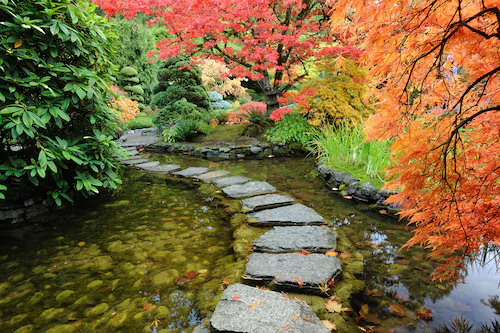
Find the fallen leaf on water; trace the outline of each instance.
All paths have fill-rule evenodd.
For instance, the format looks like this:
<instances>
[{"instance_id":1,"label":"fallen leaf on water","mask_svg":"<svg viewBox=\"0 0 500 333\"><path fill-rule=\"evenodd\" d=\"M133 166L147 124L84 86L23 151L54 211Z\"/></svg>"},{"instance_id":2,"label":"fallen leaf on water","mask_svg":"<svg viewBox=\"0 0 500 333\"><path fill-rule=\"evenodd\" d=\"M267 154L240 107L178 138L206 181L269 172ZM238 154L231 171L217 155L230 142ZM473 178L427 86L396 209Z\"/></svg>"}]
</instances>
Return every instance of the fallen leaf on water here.
<instances>
[{"instance_id":1,"label":"fallen leaf on water","mask_svg":"<svg viewBox=\"0 0 500 333\"><path fill-rule=\"evenodd\" d=\"M406 312L403 306L399 304L394 303L389 305L389 310L391 313L391 314L403 317L406 315Z\"/></svg>"},{"instance_id":2,"label":"fallen leaf on water","mask_svg":"<svg viewBox=\"0 0 500 333\"><path fill-rule=\"evenodd\" d=\"M77 245L78 247L82 247L85 246L86 243L82 241L78 242Z\"/></svg>"},{"instance_id":3,"label":"fallen leaf on water","mask_svg":"<svg viewBox=\"0 0 500 333\"><path fill-rule=\"evenodd\" d=\"M366 320L367 318L367 316L369 312L369 308L368 304L363 304L361 307L361 308L359 312L360 317Z\"/></svg>"},{"instance_id":4,"label":"fallen leaf on water","mask_svg":"<svg viewBox=\"0 0 500 333\"><path fill-rule=\"evenodd\" d=\"M349 252L343 252L338 256L343 259L351 258L352 256L353 255Z\"/></svg>"},{"instance_id":5,"label":"fallen leaf on water","mask_svg":"<svg viewBox=\"0 0 500 333\"><path fill-rule=\"evenodd\" d=\"M322 320L323 325L328 329L331 330L329 331L335 330L337 329L335 324L327 320Z\"/></svg>"},{"instance_id":6,"label":"fallen leaf on water","mask_svg":"<svg viewBox=\"0 0 500 333\"><path fill-rule=\"evenodd\" d=\"M198 274L207 274L208 273L208 269L200 269L198 272Z\"/></svg>"},{"instance_id":7,"label":"fallen leaf on water","mask_svg":"<svg viewBox=\"0 0 500 333\"><path fill-rule=\"evenodd\" d=\"M326 310L332 313L340 313L342 310L342 304L336 301L337 300L330 299L325 305Z\"/></svg>"},{"instance_id":8,"label":"fallen leaf on water","mask_svg":"<svg viewBox=\"0 0 500 333\"><path fill-rule=\"evenodd\" d=\"M190 280L194 279L198 274L197 272L193 271L188 271L185 275L186 278Z\"/></svg>"},{"instance_id":9,"label":"fallen leaf on water","mask_svg":"<svg viewBox=\"0 0 500 333\"><path fill-rule=\"evenodd\" d=\"M151 185L152 183L153 182L148 182L150 181L144 183L147 185Z\"/></svg>"},{"instance_id":10,"label":"fallen leaf on water","mask_svg":"<svg viewBox=\"0 0 500 333\"><path fill-rule=\"evenodd\" d=\"M325 253L326 256L335 257L338 255L338 252L337 252L333 250L330 250L326 252Z\"/></svg>"},{"instance_id":11,"label":"fallen leaf on water","mask_svg":"<svg viewBox=\"0 0 500 333\"><path fill-rule=\"evenodd\" d=\"M429 309L424 307L416 312L416 314L417 318L428 321L431 320L432 320L432 310Z\"/></svg>"},{"instance_id":12,"label":"fallen leaf on water","mask_svg":"<svg viewBox=\"0 0 500 333\"><path fill-rule=\"evenodd\" d=\"M388 211L386 210L380 210L379 213L383 215L387 215L388 213Z\"/></svg>"},{"instance_id":13,"label":"fallen leaf on water","mask_svg":"<svg viewBox=\"0 0 500 333\"><path fill-rule=\"evenodd\" d=\"M342 198L350 200L354 197L350 196L345 196Z\"/></svg>"},{"instance_id":14,"label":"fallen leaf on water","mask_svg":"<svg viewBox=\"0 0 500 333\"><path fill-rule=\"evenodd\" d=\"M457 302L457 306L459 307L461 311L466 312L471 312L472 310L472 308L466 304L461 302Z\"/></svg>"}]
</instances>

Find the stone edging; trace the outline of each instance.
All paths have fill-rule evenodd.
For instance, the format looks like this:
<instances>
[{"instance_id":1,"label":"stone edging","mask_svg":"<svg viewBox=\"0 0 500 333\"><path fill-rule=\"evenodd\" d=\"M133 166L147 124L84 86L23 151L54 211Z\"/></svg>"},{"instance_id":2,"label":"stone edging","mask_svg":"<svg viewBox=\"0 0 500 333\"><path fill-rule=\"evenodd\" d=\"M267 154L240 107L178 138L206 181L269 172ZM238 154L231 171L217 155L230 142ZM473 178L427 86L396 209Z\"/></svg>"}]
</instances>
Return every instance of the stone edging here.
<instances>
[{"instance_id":1,"label":"stone edging","mask_svg":"<svg viewBox=\"0 0 500 333\"><path fill-rule=\"evenodd\" d=\"M274 144L260 143L245 145L231 145L208 147L196 147L188 143L157 143L146 148L148 151L160 153L175 153L208 159L228 160L243 159L262 158L272 156L270 155L285 157L306 155L302 152L304 151L297 150L284 144Z\"/></svg>"},{"instance_id":2,"label":"stone edging","mask_svg":"<svg viewBox=\"0 0 500 333\"><path fill-rule=\"evenodd\" d=\"M354 177L348 172L330 169L324 164L322 163L317 165L317 171L326 182L333 190L338 191L344 196L351 196L352 198L365 203L374 204L381 207L387 207L396 210L397 208L391 205L386 205L385 201L392 193L386 190L381 190L374 187L371 183L367 181L361 184L360 180Z\"/></svg>"}]
</instances>

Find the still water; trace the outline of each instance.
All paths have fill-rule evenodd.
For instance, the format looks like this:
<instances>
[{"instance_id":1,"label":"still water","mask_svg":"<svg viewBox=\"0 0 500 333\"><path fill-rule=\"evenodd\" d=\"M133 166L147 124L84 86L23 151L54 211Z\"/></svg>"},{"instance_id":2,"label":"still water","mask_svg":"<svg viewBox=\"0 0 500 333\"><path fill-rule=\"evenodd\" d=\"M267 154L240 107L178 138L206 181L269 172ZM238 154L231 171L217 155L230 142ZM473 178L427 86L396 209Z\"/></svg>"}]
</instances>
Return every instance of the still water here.
<instances>
[{"instance_id":1,"label":"still water","mask_svg":"<svg viewBox=\"0 0 500 333\"><path fill-rule=\"evenodd\" d=\"M0 248L0 331L21 333L34 332L64 333L71 332L206 332L206 319L216 304L213 298L223 290L221 286L231 281L232 265L235 261L231 249L232 238L226 215L213 204L212 198L202 196L193 186L162 176L151 176L142 172L129 170L124 175L124 183L113 196L95 198L76 207L52 213L43 228L26 236L23 241L3 241ZM392 216L384 215L366 205L343 199L328 189L316 175L311 159L269 159L258 161L213 162L181 156L152 155L149 159L186 166L207 166L226 169L237 175L268 181L279 190L312 207L325 218L340 236L348 237L365 258L365 269L360 278L367 283L366 289L354 296L352 318L362 327L378 332L421 332L448 322L456 316L463 316L476 326L499 318L498 300L500 279L494 259L485 265L476 263L469 266L465 284L453 285L432 282L429 277L433 267L420 247L404 251L399 249L411 236L411 230ZM430 310L432 320L419 319L416 313L423 308ZM368 310L363 317L358 315L361 308Z\"/></svg>"}]
</instances>

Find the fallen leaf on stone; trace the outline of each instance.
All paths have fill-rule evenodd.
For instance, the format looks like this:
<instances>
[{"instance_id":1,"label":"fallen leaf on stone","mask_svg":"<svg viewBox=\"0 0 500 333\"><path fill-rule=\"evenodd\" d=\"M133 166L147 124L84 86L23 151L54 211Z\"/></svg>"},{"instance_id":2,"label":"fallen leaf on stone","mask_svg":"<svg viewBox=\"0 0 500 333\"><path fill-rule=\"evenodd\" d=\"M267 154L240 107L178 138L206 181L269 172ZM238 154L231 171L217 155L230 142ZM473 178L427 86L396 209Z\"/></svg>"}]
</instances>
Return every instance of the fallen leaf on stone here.
<instances>
[{"instance_id":1,"label":"fallen leaf on stone","mask_svg":"<svg viewBox=\"0 0 500 333\"><path fill-rule=\"evenodd\" d=\"M432 320L432 310L429 309L424 307L416 312L416 314L417 318L428 321L431 320Z\"/></svg>"},{"instance_id":2,"label":"fallen leaf on stone","mask_svg":"<svg viewBox=\"0 0 500 333\"><path fill-rule=\"evenodd\" d=\"M286 326L281 329L284 331L291 329L290 328L292 327L289 325Z\"/></svg>"},{"instance_id":3,"label":"fallen leaf on stone","mask_svg":"<svg viewBox=\"0 0 500 333\"><path fill-rule=\"evenodd\" d=\"M256 307L264 304L265 303L261 301L257 301L257 300L253 302L254 303L249 304L249 308L248 312L253 311L254 311Z\"/></svg>"},{"instance_id":4,"label":"fallen leaf on stone","mask_svg":"<svg viewBox=\"0 0 500 333\"><path fill-rule=\"evenodd\" d=\"M336 301L337 300L330 299L325 305L326 310L332 313L340 313L342 310L342 304Z\"/></svg>"},{"instance_id":5,"label":"fallen leaf on stone","mask_svg":"<svg viewBox=\"0 0 500 333\"><path fill-rule=\"evenodd\" d=\"M291 281L293 282L295 282L299 285L300 289L303 285L303 283L301 279L299 278L292 278Z\"/></svg>"},{"instance_id":6,"label":"fallen leaf on stone","mask_svg":"<svg viewBox=\"0 0 500 333\"><path fill-rule=\"evenodd\" d=\"M352 196L344 196L344 200L345 199L351 200L352 198Z\"/></svg>"},{"instance_id":7,"label":"fallen leaf on stone","mask_svg":"<svg viewBox=\"0 0 500 333\"><path fill-rule=\"evenodd\" d=\"M145 148L141 148L137 151L140 152L144 152L145 150Z\"/></svg>"},{"instance_id":8,"label":"fallen leaf on stone","mask_svg":"<svg viewBox=\"0 0 500 333\"><path fill-rule=\"evenodd\" d=\"M299 252L294 252L297 254L299 254L307 256L311 254L312 253L307 251L303 249Z\"/></svg>"},{"instance_id":9,"label":"fallen leaf on stone","mask_svg":"<svg viewBox=\"0 0 500 333\"><path fill-rule=\"evenodd\" d=\"M240 299L240 295L236 294L234 296L233 294L232 301L236 301Z\"/></svg>"},{"instance_id":10,"label":"fallen leaf on stone","mask_svg":"<svg viewBox=\"0 0 500 333\"><path fill-rule=\"evenodd\" d=\"M298 317L297 315L293 315L291 318L291 321L294 321L299 318Z\"/></svg>"},{"instance_id":11,"label":"fallen leaf on stone","mask_svg":"<svg viewBox=\"0 0 500 333\"><path fill-rule=\"evenodd\" d=\"M337 252L333 250L330 250L326 252L325 253L326 256L335 257L338 255L338 252Z\"/></svg>"},{"instance_id":12,"label":"fallen leaf on stone","mask_svg":"<svg viewBox=\"0 0 500 333\"><path fill-rule=\"evenodd\" d=\"M406 315L406 312L403 306L399 304L394 303L389 305L389 310L391 313L391 314L403 317Z\"/></svg>"},{"instance_id":13,"label":"fallen leaf on stone","mask_svg":"<svg viewBox=\"0 0 500 333\"><path fill-rule=\"evenodd\" d=\"M322 320L322 322L326 328L330 330L330 331L335 330L337 329L335 324L327 320Z\"/></svg>"}]
</instances>

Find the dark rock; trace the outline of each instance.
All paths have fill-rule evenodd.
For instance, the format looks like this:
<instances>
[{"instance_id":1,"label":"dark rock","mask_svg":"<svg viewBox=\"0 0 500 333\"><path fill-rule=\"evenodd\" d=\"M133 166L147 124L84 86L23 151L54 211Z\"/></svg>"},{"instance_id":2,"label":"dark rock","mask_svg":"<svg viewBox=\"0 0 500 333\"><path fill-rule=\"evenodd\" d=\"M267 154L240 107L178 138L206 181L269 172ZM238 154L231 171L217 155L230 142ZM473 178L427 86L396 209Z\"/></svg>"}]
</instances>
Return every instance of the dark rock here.
<instances>
[{"instance_id":1,"label":"dark rock","mask_svg":"<svg viewBox=\"0 0 500 333\"><path fill-rule=\"evenodd\" d=\"M304 250L311 252L324 252L336 249L336 237L329 229L317 226L293 226L289 227L274 227L274 229L267 232L259 238L253 241L253 246L255 251L260 252L274 252L278 253L283 252L292 252Z\"/></svg>"},{"instance_id":2,"label":"dark rock","mask_svg":"<svg viewBox=\"0 0 500 333\"><path fill-rule=\"evenodd\" d=\"M43 205L41 204L36 204L26 208L25 215L27 220L30 220L45 214L49 212L49 209Z\"/></svg>"},{"instance_id":3,"label":"dark rock","mask_svg":"<svg viewBox=\"0 0 500 333\"><path fill-rule=\"evenodd\" d=\"M262 148L260 147L250 147L250 149L249 149L251 154L256 155L260 153L261 151L262 153Z\"/></svg>"},{"instance_id":4,"label":"dark rock","mask_svg":"<svg viewBox=\"0 0 500 333\"><path fill-rule=\"evenodd\" d=\"M231 177L230 177L215 179L212 181L216 186L221 187L225 187L233 185L245 183L251 181L251 179L246 177L240 176L233 176Z\"/></svg>"},{"instance_id":5,"label":"dark rock","mask_svg":"<svg viewBox=\"0 0 500 333\"><path fill-rule=\"evenodd\" d=\"M218 332L245 333L274 333L278 332L299 333L328 333L330 332L322 323L307 303L290 299L280 293L267 290L262 290L241 284L236 284L228 286L224 292L211 318L211 325Z\"/></svg>"},{"instance_id":6,"label":"dark rock","mask_svg":"<svg viewBox=\"0 0 500 333\"><path fill-rule=\"evenodd\" d=\"M220 155L220 151L217 149L211 149L206 152L206 156L207 158L212 157L218 157Z\"/></svg>"},{"instance_id":7,"label":"dark rock","mask_svg":"<svg viewBox=\"0 0 500 333\"><path fill-rule=\"evenodd\" d=\"M325 220L312 209L300 204L295 204L295 205L276 208L272 209L268 209L258 212L250 214L248 218L249 223L261 226L279 226L302 225L320 225L325 224Z\"/></svg>"},{"instance_id":8,"label":"dark rock","mask_svg":"<svg viewBox=\"0 0 500 333\"><path fill-rule=\"evenodd\" d=\"M20 208L18 209L0 210L0 220L3 220L16 219L23 215L24 211L25 210Z\"/></svg>"},{"instance_id":9,"label":"dark rock","mask_svg":"<svg viewBox=\"0 0 500 333\"><path fill-rule=\"evenodd\" d=\"M283 206L291 205L294 203L294 199L289 197L277 194L268 194L266 195L258 196L242 200L242 206L244 211L247 212L259 211L259 210L275 208Z\"/></svg>"},{"instance_id":10,"label":"dark rock","mask_svg":"<svg viewBox=\"0 0 500 333\"><path fill-rule=\"evenodd\" d=\"M236 154L236 157L239 159L244 159L245 157L245 155L243 154Z\"/></svg>"},{"instance_id":11,"label":"dark rock","mask_svg":"<svg viewBox=\"0 0 500 333\"><path fill-rule=\"evenodd\" d=\"M221 147L223 148L219 148L219 151L222 153L229 153L231 150L231 148L227 147Z\"/></svg>"},{"instance_id":12,"label":"dark rock","mask_svg":"<svg viewBox=\"0 0 500 333\"><path fill-rule=\"evenodd\" d=\"M136 156L130 156L119 160L121 161L125 163L127 162L125 161L131 161L136 160L145 159L144 157L139 155L134 155Z\"/></svg>"},{"instance_id":13,"label":"dark rock","mask_svg":"<svg viewBox=\"0 0 500 333\"><path fill-rule=\"evenodd\" d=\"M206 172L210 169L203 167L190 167L183 170L176 172L173 173L173 175L184 177L188 177L198 175Z\"/></svg>"},{"instance_id":14,"label":"dark rock","mask_svg":"<svg viewBox=\"0 0 500 333\"><path fill-rule=\"evenodd\" d=\"M276 191L276 188L266 182L261 182L253 181L242 185L233 185L223 188L223 192L228 196L234 198L240 198L253 196L262 194L266 194L271 193Z\"/></svg>"},{"instance_id":15,"label":"dark rock","mask_svg":"<svg viewBox=\"0 0 500 333\"><path fill-rule=\"evenodd\" d=\"M341 271L341 265L338 257L332 257L321 254L312 254L306 255L294 253L275 254L263 253L252 253L249 257L244 278L249 280L268 281L275 280L275 284L279 286L319 289L319 284L327 284L329 280L335 278Z\"/></svg>"},{"instance_id":16,"label":"dark rock","mask_svg":"<svg viewBox=\"0 0 500 333\"><path fill-rule=\"evenodd\" d=\"M357 190L354 194L356 198L356 199L363 200L369 202L375 202L380 198L377 198L378 194L378 192L376 188L369 182L364 182Z\"/></svg>"}]
</instances>

